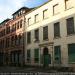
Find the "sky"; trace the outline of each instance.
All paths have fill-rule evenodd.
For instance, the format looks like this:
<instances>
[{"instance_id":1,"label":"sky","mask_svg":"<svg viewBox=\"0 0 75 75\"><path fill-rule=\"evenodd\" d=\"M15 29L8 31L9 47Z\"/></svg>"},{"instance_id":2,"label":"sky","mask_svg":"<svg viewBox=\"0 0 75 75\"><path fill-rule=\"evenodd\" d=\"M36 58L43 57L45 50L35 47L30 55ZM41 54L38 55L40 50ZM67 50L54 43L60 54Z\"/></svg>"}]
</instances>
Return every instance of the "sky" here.
<instances>
[{"instance_id":1,"label":"sky","mask_svg":"<svg viewBox=\"0 0 75 75\"><path fill-rule=\"evenodd\" d=\"M41 5L49 0L0 0L0 23L4 20L8 18L12 18L12 14L20 8L24 6L31 8Z\"/></svg>"}]
</instances>

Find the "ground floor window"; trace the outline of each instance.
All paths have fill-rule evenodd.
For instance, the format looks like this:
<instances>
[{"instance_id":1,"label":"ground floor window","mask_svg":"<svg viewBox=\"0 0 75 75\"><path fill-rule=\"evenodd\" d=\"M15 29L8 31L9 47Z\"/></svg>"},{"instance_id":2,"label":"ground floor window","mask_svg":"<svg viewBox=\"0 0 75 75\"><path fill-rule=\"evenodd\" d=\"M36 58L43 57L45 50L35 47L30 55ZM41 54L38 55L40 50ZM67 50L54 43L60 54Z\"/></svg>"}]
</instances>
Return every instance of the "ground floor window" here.
<instances>
[{"instance_id":1,"label":"ground floor window","mask_svg":"<svg viewBox=\"0 0 75 75\"><path fill-rule=\"evenodd\" d=\"M34 49L34 62L37 63L39 62L39 49Z\"/></svg>"},{"instance_id":2,"label":"ground floor window","mask_svg":"<svg viewBox=\"0 0 75 75\"><path fill-rule=\"evenodd\" d=\"M27 62L30 62L31 58L31 53L29 48L27 51Z\"/></svg>"},{"instance_id":3,"label":"ground floor window","mask_svg":"<svg viewBox=\"0 0 75 75\"><path fill-rule=\"evenodd\" d=\"M62 63L61 62L61 51L60 46L55 46L54 49L54 60L56 64Z\"/></svg>"},{"instance_id":4,"label":"ground floor window","mask_svg":"<svg viewBox=\"0 0 75 75\"><path fill-rule=\"evenodd\" d=\"M11 63L16 64L20 64L21 61L19 60L22 59L21 56L21 51L12 51L10 57L11 55Z\"/></svg>"},{"instance_id":5,"label":"ground floor window","mask_svg":"<svg viewBox=\"0 0 75 75\"><path fill-rule=\"evenodd\" d=\"M68 55L69 63L75 63L75 43L73 44L68 44Z\"/></svg>"},{"instance_id":6,"label":"ground floor window","mask_svg":"<svg viewBox=\"0 0 75 75\"><path fill-rule=\"evenodd\" d=\"M0 65L4 64L3 63L3 60L4 54L2 53L0 53Z\"/></svg>"}]
</instances>

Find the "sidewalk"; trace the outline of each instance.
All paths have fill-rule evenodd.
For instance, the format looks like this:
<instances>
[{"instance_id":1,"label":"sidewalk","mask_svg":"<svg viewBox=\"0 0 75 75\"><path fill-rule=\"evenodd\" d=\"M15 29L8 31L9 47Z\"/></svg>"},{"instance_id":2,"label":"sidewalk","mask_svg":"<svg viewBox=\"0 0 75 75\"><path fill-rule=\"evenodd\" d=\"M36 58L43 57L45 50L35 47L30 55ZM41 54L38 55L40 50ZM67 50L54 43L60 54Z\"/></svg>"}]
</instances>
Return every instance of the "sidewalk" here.
<instances>
[{"instance_id":1,"label":"sidewalk","mask_svg":"<svg viewBox=\"0 0 75 75\"><path fill-rule=\"evenodd\" d=\"M11 72L16 73L17 71L17 73L21 72L25 73L30 72L35 72L33 73L38 72L48 72L46 73L53 72L70 72L67 68L63 68L58 70L57 68L53 69L55 68L52 68L48 67L50 68L38 67L11 67L8 66L4 67L0 67L0 72ZM72 72L72 71L71 70L71 72Z\"/></svg>"}]
</instances>

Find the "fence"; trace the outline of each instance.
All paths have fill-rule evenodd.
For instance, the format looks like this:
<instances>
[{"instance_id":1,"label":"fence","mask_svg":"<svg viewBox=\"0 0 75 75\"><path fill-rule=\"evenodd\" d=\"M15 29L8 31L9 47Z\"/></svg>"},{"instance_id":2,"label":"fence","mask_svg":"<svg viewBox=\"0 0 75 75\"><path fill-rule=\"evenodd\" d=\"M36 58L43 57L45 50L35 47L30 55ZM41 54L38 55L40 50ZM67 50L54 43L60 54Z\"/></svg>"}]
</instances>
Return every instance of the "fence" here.
<instances>
[{"instance_id":1,"label":"fence","mask_svg":"<svg viewBox=\"0 0 75 75\"><path fill-rule=\"evenodd\" d=\"M39 72L37 73L0 73L0 75L75 75L75 73L71 72L73 73L69 72L64 72L52 73L43 73Z\"/></svg>"}]
</instances>

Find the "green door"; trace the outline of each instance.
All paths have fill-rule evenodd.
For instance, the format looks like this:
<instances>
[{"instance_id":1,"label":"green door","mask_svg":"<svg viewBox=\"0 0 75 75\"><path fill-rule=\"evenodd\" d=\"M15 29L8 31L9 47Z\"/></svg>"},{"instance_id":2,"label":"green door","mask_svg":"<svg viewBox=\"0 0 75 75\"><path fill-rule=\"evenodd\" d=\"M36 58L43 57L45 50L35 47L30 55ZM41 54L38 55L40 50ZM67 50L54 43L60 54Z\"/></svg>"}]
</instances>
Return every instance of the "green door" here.
<instances>
[{"instance_id":1,"label":"green door","mask_svg":"<svg viewBox=\"0 0 75 75\"><path fill-rule=\"evenodd\" d=\"M48 52L48 48L45 47L43 51L43 63L44 67L49 66L49 65L51 62L51 57L49 53Z\"/></svg>"},{"instance_id":2,"label":"green door","mask_svg":"<svg viewBox=\"0 0 75 75\"><path fill-rule=\"evenodd\" d=\"M51 57L48 53L47 55L44 55L44 66L49 66L47 65L51 64Z\"/></svg>"}]
</instances>

